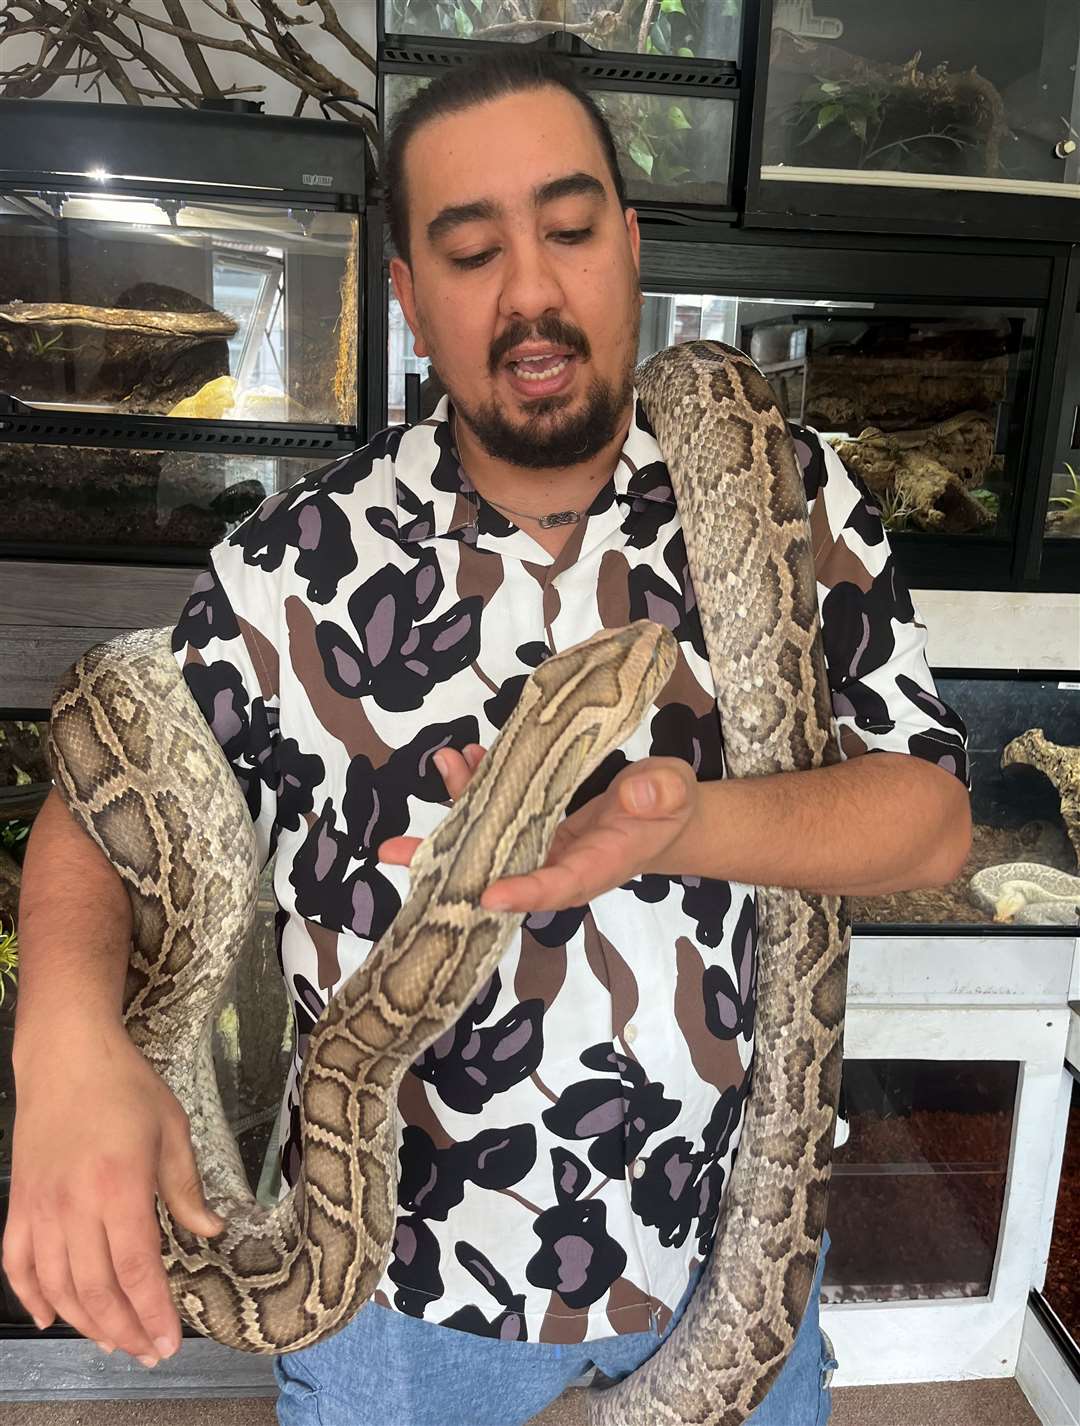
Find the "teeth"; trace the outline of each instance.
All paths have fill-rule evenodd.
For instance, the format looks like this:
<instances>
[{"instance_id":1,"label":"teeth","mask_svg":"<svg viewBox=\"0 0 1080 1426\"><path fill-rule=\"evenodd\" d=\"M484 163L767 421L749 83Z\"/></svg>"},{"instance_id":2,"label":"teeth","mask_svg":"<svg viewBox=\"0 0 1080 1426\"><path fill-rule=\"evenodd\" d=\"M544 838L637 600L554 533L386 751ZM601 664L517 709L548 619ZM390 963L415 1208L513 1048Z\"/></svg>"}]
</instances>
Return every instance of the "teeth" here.
<instances>
[{"instance_id":1,"label":"teeth","mask_svg":"<svg viewBox=\"0 0 1080 1426\"><path fill-rule=\"evenodd\" d=\"M525 365L526 361L544 360L543 358L535 359L524 359L514 364L515 374L521 379L529 381L536 381L549 380L561 372L568 364L569 358L564 357L551 367L541 371L530 370Z\"/></svg>"}]
</instances>

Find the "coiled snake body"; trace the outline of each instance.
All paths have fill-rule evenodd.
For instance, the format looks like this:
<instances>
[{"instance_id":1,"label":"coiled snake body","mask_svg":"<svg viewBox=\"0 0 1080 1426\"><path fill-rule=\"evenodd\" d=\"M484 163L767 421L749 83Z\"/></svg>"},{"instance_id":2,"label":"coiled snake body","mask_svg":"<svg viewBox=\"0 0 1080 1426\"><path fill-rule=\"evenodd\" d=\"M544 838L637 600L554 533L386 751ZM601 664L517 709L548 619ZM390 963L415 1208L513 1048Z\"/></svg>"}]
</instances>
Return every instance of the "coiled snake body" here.
<instances>
[{"instance_id":1,"label":"coiled snake body","mask_svg":"<svg viewBox=\"0 0 1080 1426\"><path fill-rule=\"evenodd\" d=\"M411 1062L456 1020L494 970L523 916L480 910L478 896L493 880L540 865L575 787L635 728L674 670L677 647L669 631L644 620L626 629L605 631L539 666L466 791L412 860L410 893L386 935L331 1002L309 1039L301 1080L302 1172L291 1193L272 1210L255 1203L222 1111L214 1077L210 1033L222 987L251 921L258 871L251 818L229 766L181 677L165 631L140 632L91 649L70 671L55 699L50 736L57 783L69 807L125 879L134 910L133 944L125 994L125 1028L185 1107L208 1202L228 1223L213 1241L191 1235L158 1203L165 1263L178 1311L201 1332L239 1350L277 1354L310 1345L342 1328L372 1294L392 1251L397 1199L396 1088ZM806 1305L823 1231L841 1065L847 966L847 929L838 899L761 889L755 1067L741 1136L707 1268L682 1321L655 1356L618 1387L590 1393L593 1426L738 1426L765 1395L792 1346ZM636 383L671 473L718 699L729 774L748 777L836 761L802 480L787 429L764 378L746 357L718 342L671 347L640 367Z\"/></svg>"}]
</instances>

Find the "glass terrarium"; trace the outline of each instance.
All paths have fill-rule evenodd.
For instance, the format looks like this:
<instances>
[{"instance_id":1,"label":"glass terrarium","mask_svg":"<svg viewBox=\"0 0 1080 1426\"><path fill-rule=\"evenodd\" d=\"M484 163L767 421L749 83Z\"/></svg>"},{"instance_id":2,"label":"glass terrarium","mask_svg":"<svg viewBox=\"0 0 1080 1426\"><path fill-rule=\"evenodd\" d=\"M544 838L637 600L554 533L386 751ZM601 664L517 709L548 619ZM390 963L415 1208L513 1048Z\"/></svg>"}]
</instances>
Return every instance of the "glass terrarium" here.
<instances>
[{"instance_id":1,"label":"glass terrarium","mask_svg":"<svg viewBox=\"0 0 1080 1426\"><path fill-rule=\"evenodd\" d=\"M497 45L514 42L538 45L562 55L604 114L614 138L629 201L721 209L729 204L742 25L742 0L633 0L618 7L586 0L382 0L379 62L383 124L388 131L400 107L447 62L459 62L475 42L492 51Z\"/></svg>"},{"instance_id":2,"label":"glass terrarium","mask_svg":"<svg viewBox=\"0 0 1080 1426\"><path fill-rule=\"evenodd\" d=\"M672 343L710 337L745 350L763 370L788 418L816 429L874 492L887 530L947 536L1004 536L1011 530L1021 455L1023 399L1035 314L1025 309L851 302L828 299L749 298L712 294L646 294L638 355L642 359Z\"/></svg>"},{"instance_id":3,"label":"glass terrarium","mask_svg":"<svg viewBox=\"0 0 1080 1426\"><path fill-rule=\"evenodd\" d=\"M1080 810L1075 797L1080 781L1080 682L1020 676L938 677L939 696L964 719L968 727L973 828L972 848L959 876L946 886L851 899L852 921L868 930L930 925L945 929L977 928L1028 933L1039 929L1060 933L1080 930Z\"/></svg>"},{"instance_id":4,"label":"glass terrarium","mask_svg":"<svg viewBox=\"0 0 1080 1426\"><path fill-rule=\"evenodd\" d=\"M1035 0L1021 7L1007 0L941 4L933 0L776 0L773 11L761 173L766 180L1057 195L1080 192L1080 7L1068 0Z\"/></svg>"},{"instance_id":5,"label":"glass terrarium","mask_svg":"<svg viewBox=\"0 0 1080 1426\"><path fill-rule=\"evenodd\" d=\"M1052 543L1080 540L1080 309L1071 323L1071 339L1067 360L1061 424L1051 480L1045 524L1045 540ZM1074 544L1065 557L1073 561L1080 561L1080 546Z\"/></svg>"},{"instance_id":6,"label":"glass terrarium","mask_svg":"<svg viewBox=\"0 0 1080 1426\"><path fill-rule=\"evenodd\" d=\"M11 190L0 195L0 393L42 411L165 416L192 420L356 426L357 291L359 220L358 214L274 204L109 192L109 175L102 173L99 189Z\"/></svg>"},{"instance_id":7,"label":"glass terrarium","mask_svg":"<svg viewBox=\"0 0 1080 1426\"><path fill-rule=\"evenodd\" d=\"M358 410L358 355L361 343L360 247L369 164L363 138L341 124L245 113L0 99L0 147L14 157L0 178L0 467L6 499L0 521L0 556L156 564L204 562L208 550L266 497L359 442L366 415Z\"/></svg>"},{"instance_id":8,"label":"glass terrarium","mask_svg":"<svg viewBox=\"0 0 1080 1426\"><path fill-rule=\"evenodd\" d=\"M646 293L639 340L640 361L671 344L704 338L720 340L748 352L766 374L788 418L818 430L875 493L888 531L988 537L1007 534L1013 518L1021 436L1020 413L1034 318L1029 310L952 307L916 311L896 305L812 299L801 301L694 293L672 294ZM412 338L393 293L389 294L388 421L405 418L404 380L408 373L427 375L430 363L412 354Z\"/></svg>"},{"instance_id":9,"label":"glass terrarium","mask_svg":"<svg viewBox=\"0 0 1080 1426\"><path fill-rule=\"evenodd\" d=\"M292 1053L292 1020L278 965L271 863L261 876L254 928L230 977L213 1029L213 1049L222 1101L253 1191L266 1207L276 1204L280 1179L276 1146L276 1122ZM47 725L39 720L0 720L0 1237L4 1228L10 1187L12 1132L16 1105L11 1059L18 976L18 899L23 857L32 823L52 785L45 743ZM0 1271L0 1325L27 1325L31 1320Z\"/></svg>"},{"instance_id":10,"label":"glass terrarium","mask_svg":"<svg viewBox=\"0 0 1080 1426\"><path fill-rule=\"evenodd\" d=\"M989 1293L1003 1214L1020 1065L1010 1061L844 1059L843 1097L849 1137L833 1153L827 1220L832 1244L824 1272L822 1301L829 1304L979 1297Z\"/></svg>"},{"instance_id":11,"label":"glass terrarium","mask_svg":"<svg viewBox=\"0 0 1080 1426\"><path fill-rule=\"evenodd\" d=\"M712 206L728 203L734 119L734 103L716 95L648 90L644 88L591 89L612 131L627 196L631 202L678 203ZM384 80L386 125L415 92L431 79L403 73L386 73Z\"/></svg>"},{"instance_id":12,"label":"glass terrarium","mask_svg":"<svg viewBox=\"0 0 1080 1426\"><path fill-rule=\"evenodd\" d=\"M287 487L311 469L326 463L325 459L171 449L157 450L0 443L0 478L6 497L0 508L0 555L204 564L207 552L267 497Z\"/></svg>"},{"instance_id":13,"label":"glass terrarium","mask_svg":"<svg viewBox=\"0 0 1080 1426\"><path fill-rule=\"evenodd\" d=\"M734 60L738 58L743 0L635 0L614 5L608 0L382 0L382 26L387 34L528 43L559 32L575 36L600 51Z\"/></svg>"}]
</instances>

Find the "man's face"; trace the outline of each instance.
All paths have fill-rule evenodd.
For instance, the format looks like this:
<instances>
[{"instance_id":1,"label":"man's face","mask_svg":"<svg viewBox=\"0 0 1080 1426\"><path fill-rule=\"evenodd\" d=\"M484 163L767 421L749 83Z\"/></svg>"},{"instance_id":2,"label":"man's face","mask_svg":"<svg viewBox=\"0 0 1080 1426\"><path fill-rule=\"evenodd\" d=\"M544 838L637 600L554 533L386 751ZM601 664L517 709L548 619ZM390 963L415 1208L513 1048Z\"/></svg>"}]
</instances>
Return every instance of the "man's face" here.
<instances>
[{"instance_id":1,"label":"man's face","mask_svg":"<svg viewBox=\"0 0 1080 1426\"><path fill-rule=\"evenodd\" d=\"M546 87L504 97L426 124L411 138L405 155L412 268L397 258L391 264L392 280L421 357L429 355L459 414L488 454L511 464L535 468L566 468L591 459L614 439L628 416L640 323L639 238L634 210L621 210L600 145L586 113L569 93Z\"/></svg>"}]
</instances>

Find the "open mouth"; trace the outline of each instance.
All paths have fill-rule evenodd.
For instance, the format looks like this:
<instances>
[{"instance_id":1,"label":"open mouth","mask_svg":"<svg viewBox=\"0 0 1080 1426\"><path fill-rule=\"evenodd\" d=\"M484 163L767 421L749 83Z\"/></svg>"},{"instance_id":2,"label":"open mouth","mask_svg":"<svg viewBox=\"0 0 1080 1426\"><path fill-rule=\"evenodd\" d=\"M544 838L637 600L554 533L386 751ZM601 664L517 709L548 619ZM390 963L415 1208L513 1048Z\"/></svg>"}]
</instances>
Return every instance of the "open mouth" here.
<instances>
[{"instance_id":1,"label":"open mouth","mask_svg":"<svg viewBox=\"0 0 1080 1426\"><path fill-rule=\"evenodd\" d=\"M523 395L532 396L550 395L562 390L570 383L578 359L570 353L552 353L539 357L525 358L510 362L505 368L514 389Z\"/></svg>"}]
</instances>

